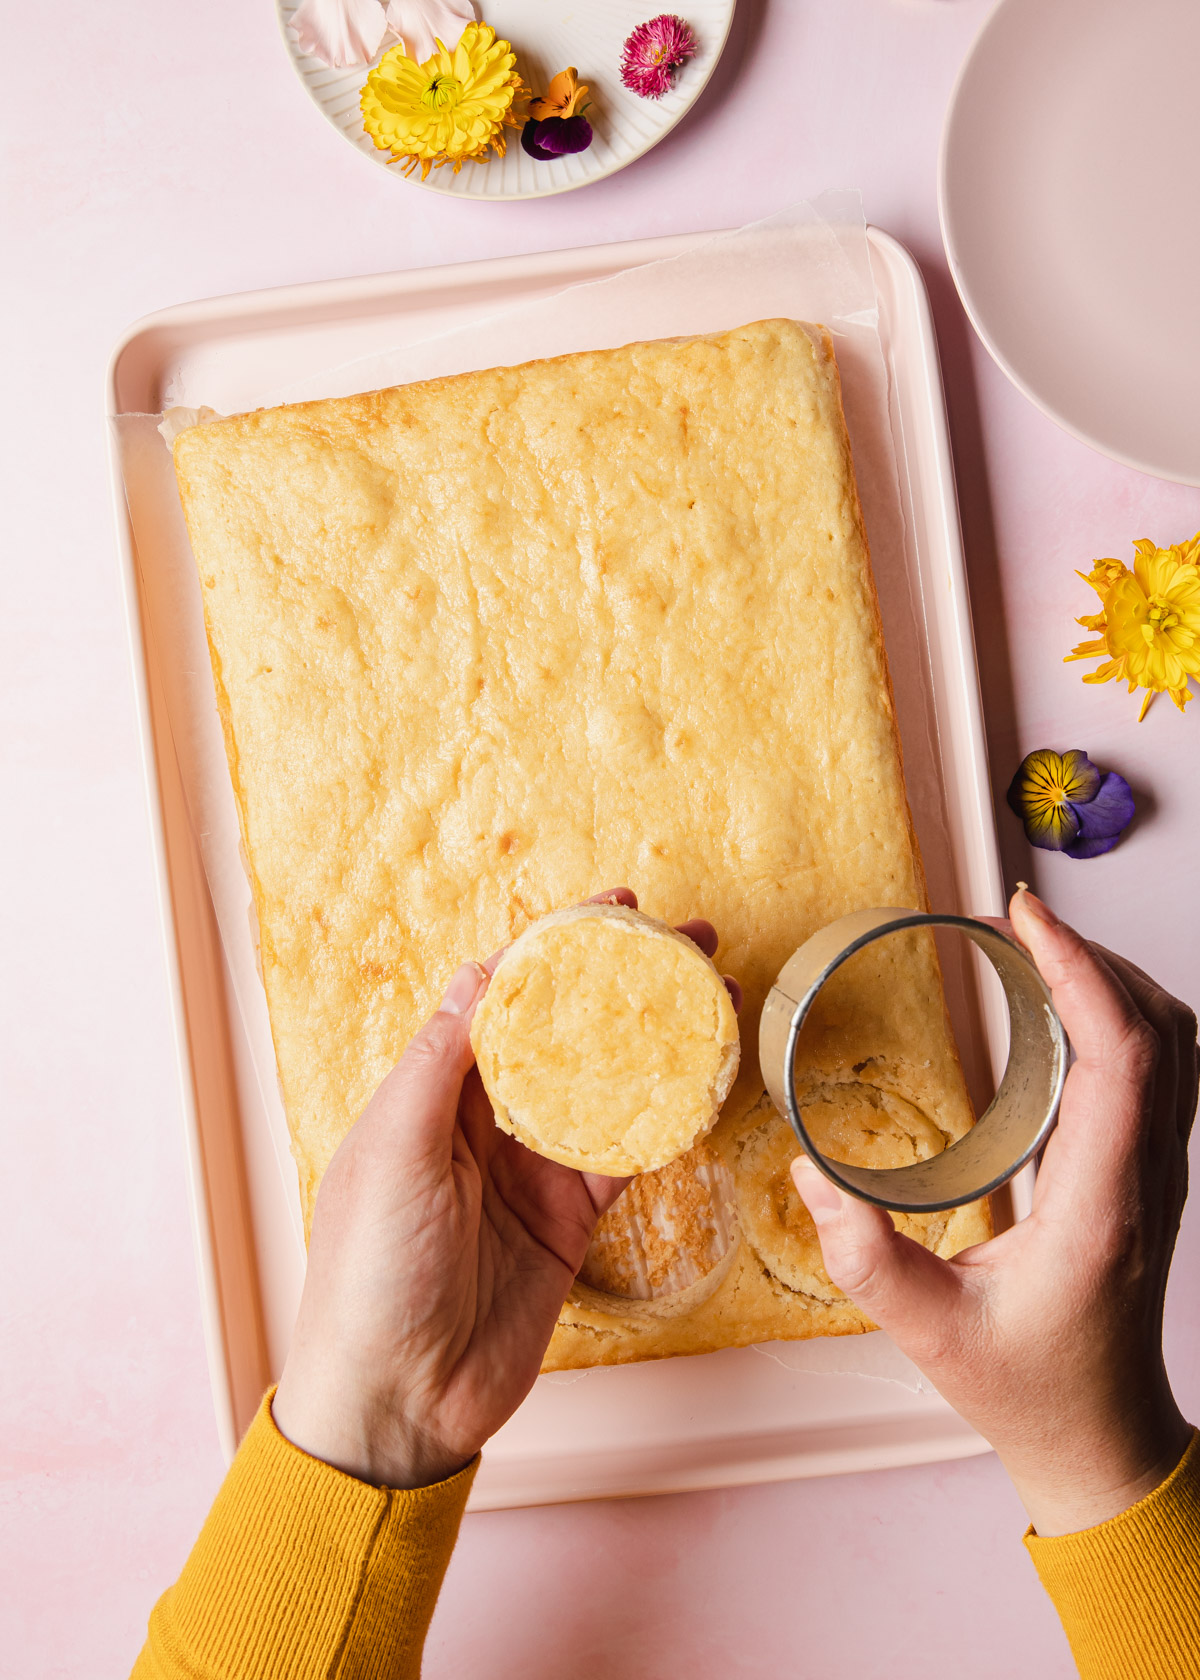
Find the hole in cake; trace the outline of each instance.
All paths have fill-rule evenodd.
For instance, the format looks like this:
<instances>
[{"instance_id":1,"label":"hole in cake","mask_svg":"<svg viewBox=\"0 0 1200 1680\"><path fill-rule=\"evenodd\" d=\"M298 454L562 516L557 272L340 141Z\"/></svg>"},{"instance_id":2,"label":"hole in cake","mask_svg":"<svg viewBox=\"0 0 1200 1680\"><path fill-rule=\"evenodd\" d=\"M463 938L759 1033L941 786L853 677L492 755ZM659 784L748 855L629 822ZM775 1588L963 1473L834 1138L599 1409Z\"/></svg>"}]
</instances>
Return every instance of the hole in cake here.
<instances>
[{"instance_id":1,"label":"hole in cake","mask_svg":"<svg viewBox=\"0 0 1200 1680\"><path fill-rule=\"evenodd\" d=\"M740 1141L736 1179L736 1210L741 1229L764 1268L789 1289L829 1304L845 1299L825 1270L816 1228L791 1179L790 1166L801 1150L790 1127L766 1097L749 1119L762 1118ZM810 1135L824 1154L840 1162L878 1168L902 1166L940 1152L946 1143L935 1123L912 1103L894 1093L856 1079L835 1077L810 1079L796 1091ZM896 1228L934 1251L946 1232L949 1214L940 1212L931 1214L891 1214Z\"/></svg>"},{"instance_id":2,"label":"hole in cake","mask_svg":"<svg viewBox=\"0 0 1200 1680\"><path fill-rule=\"evenodd\" d=\"M634 1179L597 1226L578 1281L601 1294L631 1301L651 1301L677 1295L710 1275L732 1249L735 1228L733 1175L704 1139L676 1161Z\"/></svg>"},{"instance_id":3,"label":"hole in cake","mask_svg":"<svg viewBox=\"0 0 1200 1680\"><path fill-rule=\"evenodd\" d=\"M943 1151L947 1141L933 1120L907 1098L861 1079L811 1079L797 1083L797 1098L807 1130L820 1151L835 1161L872 1168L893 1168L909 1165Z\"/></svg>"},{"instance_id":4,"label":"hole in cake","mask_svg":"<svg viewBox=\"0 0 1200 1680\"><path fill-rule=\"evenodd\" d=\"M870 1167L900 1167L938 1152L961 1136L973 1122L970 1106L962 1097L954 1040L940 997L939 947L929 929L911 929L893 933L858 950L831 975L816 998L798 1035L794 1065L797 1098L806 1109L805 1123L819 1148L834 1159ZM854 1151L858 1134L877 1128L879 1113L885 1113L886 1157L860 1161ZM827 1139L820 1134L822 1125L832 1127ZM831 1108L828 1092L837 1091Z\"/></svg>"}]
</instances>

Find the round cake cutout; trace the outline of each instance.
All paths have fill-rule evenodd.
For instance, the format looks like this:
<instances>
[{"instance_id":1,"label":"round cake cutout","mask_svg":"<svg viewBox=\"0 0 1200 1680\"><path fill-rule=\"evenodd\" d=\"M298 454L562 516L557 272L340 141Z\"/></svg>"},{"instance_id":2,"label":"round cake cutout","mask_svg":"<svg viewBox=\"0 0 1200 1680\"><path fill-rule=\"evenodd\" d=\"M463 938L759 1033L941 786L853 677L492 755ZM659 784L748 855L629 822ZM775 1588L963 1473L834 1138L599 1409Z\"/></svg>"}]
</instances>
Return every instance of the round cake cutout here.
<instances>
[{"instance_id":1,"label":"round cake cutout","mask_svg":"<svg viewBox=\"0 0 1200 1680\"><path fill-rule=\"evenodd\" d=\"M500 1126L537 1153L571 1167L613 1177L652 1171L679 1157L711 1129L736 1075L740 1051L736 1014L725 983L711 961L690 939L654 918L616 905L581 905L544 916L517 939L501 958L473 1020L471 1038L482 1080Z\"/></svg>"}]
</instances>

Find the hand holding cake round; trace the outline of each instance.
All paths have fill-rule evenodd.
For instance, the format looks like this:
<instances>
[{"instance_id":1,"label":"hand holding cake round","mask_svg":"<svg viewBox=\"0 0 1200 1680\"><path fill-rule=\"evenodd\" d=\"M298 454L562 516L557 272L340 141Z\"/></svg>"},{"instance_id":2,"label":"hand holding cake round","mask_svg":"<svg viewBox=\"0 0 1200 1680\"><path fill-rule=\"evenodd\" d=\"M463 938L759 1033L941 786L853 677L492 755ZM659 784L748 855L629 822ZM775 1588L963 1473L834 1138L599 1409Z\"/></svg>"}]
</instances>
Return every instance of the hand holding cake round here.
<instances>
[{"instance_id":1,"label":"hand holding cake round","mask_svg":"<svg viewBox=\"0 0 1200 1680\"><path fill-rule=\"evenodd\" d=\"M555 912L537 921L505 951L473 1019L471 1038L481 1077L500 1127L543 1156L580 1170L618 1177L653 1170L676 1158L712 1128L738 1071L739 1041L736 1013L726 985L711 961L690 939L660 921L620 906L593 903Z\"/></svg>"}]
</instances>

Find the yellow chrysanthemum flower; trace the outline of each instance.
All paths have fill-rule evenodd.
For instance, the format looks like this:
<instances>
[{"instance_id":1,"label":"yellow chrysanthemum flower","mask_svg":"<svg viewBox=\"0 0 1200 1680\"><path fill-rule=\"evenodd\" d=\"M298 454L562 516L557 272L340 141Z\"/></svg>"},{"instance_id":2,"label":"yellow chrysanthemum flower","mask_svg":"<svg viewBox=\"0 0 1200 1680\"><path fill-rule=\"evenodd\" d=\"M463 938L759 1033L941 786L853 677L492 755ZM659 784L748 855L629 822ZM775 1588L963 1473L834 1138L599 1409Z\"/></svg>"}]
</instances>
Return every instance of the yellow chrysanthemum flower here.
<instances>
[{"instance_id":1,"label":"yellow chrysanthemum flower","mask_svg":"<svg viewBox=\"0 0 1200 1680\"><path fill-rule=\"evenodd\" d=\"M1085 683L1125 680L1131 693L1138 687L1147 690L1138 721L1142 721L1156 693L1167 692L1182 712L1190 696L1189 679L1200 674L1200 531L1190 542L1161 548L1146 539L1135 543L1136 558L1132 572L1117 560L1096 560L1090 574L1080 574L1100 595L1103 611L1077 619L1084 628L1102 633L1096 640L1077 645L1066 660L1108 656L1106 663L1084 677Z\"/></svg>"},{"instance_id":2,"label":"yellow chrysanthemum flower","mask_svg":"<svg viewBox=\"0 0 1200 1680\"><path fill-rule=\"evenodd\" d=\"M510 43L496 39L496 31L486 24L468 23L452 52L438 40L438 51L420 66L405 55L402 44L391 48L369 74L360 96L363 125L376 147L408 160L404 172L408 176L419 166L423 181L432 169L450 163L457 174L464 161L485 161L490 148L502 156L505 150L504 127L517 125L514 103L523 91Z\"/></svg>"}]
</instances>

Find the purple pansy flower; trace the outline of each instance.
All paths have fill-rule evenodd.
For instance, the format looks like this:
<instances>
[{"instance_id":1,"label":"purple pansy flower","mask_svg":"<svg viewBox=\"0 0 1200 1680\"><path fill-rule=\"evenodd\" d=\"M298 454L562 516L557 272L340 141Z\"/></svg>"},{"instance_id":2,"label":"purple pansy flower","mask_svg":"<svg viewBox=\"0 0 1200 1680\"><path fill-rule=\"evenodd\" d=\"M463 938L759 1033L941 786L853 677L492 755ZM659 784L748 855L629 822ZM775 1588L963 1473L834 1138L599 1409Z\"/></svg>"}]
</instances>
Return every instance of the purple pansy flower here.
<instances>
[{"instance_id":1,"label":"purple pansy flower","mask_svg":"<svg viewBox=\"0 0 1200 1680\"><path fill-rule=\"evenodd\" d=\"M1134 799L1127 780L1115 772L1102 773L1081 750L1075 749L1061 755L1047 748L1030 753L1022 762L1007 792L1008 804L1022 821L1030 844L1078 859L1098 856L1113 849L1134 815Z\"/></svg>"},{"instance_id":2,"label":"purple pansy flower","mask_svg":"<svg viewBox=\"0 0 1200 1680\"><path fill-rule=\"evenodd\" d=\"M521 144L526 153L538 159L546 160L583 151L589 147L593 138L593 131L587 118L580 113L565 118L553 117L527 121L522 129Z\"/></svg>"},{"instance_id":3,"label":"purple pansy flower","mask_svg":"<svg viewBox=\"0 0 1200 1680\"><path fill-rule=\"evenodd\" d=\"M521 141L523 149L534 158L546 160L583 151L589 147L593 138L592 126L583 114L588 87L579 83L576 67L568 67L553 78L545 96L532 100L529 106L529 118L522 130Z\"/></svg>"}]
</instances>

